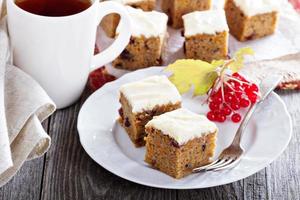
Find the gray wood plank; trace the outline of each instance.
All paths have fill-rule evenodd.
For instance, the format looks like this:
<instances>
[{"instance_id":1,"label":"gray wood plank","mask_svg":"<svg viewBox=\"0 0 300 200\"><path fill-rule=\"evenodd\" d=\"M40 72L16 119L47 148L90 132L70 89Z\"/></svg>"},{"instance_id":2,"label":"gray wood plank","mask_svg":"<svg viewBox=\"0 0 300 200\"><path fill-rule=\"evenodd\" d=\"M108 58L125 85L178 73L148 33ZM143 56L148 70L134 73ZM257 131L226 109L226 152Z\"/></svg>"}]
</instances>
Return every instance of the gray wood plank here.
<instances>
[{"instance_id":1,"label":"gray wood plank","mask_svg":"<svg viewBox=\"0 0 300 200\"><path fill-rule=\"evenodd\" d=\"M25 199L36 200L40 199L40 194L42 179L44 161L44 157L28 162L26 162L22 167L19 172L15 175L11 181L1 188L0 189L0 199L7 200L18 200Z\"/></svg>"},{"instance_id":2,"label":"gray wood plank","mask_svg":"<svg viewBox=\"0 0 300 200\"><path fill-rule=\"evenodd\" d=\"M49 131L53 142L53 148L47 153L46 158L42 192L42 199L52 200L73 199L71 200L80 199L143 199L176 199L176 191L172 190L162 190L143 186L129 182L114 175L101 167L88 156L80 144L76 127L77 123L77 117L80 106L80 102L76 105L64 110L58 111L52 118Z\"/></svg>"},{"instance_id":3,"label":"gray wood plank","mask_svg":"<svg viewBox=\"0 0 300 200\"><path fill-rule=\"evenodd\" d=\"M285 102L290 113L292 117L293 123L293 135L290 143L286 151L273 163L267 168L267 182L269 186L270 194L270 199L288 199L299 200L300 198L300 144L300 93L294 92L281 92L279 93ZM278 134L284 134L283 132Z\"/></svg>"},{"instance_id":4,"label":"gray wood plank","mask_svg":"<svg viewBox=\"0 0 300 200\"><path fill-rule=\"evenodd\" d=\"M45 156L41 157L31 161L29 161L24 163L24 164L19 171L12 179L12 180L0 189L0 199L7 200L39 200L41 195L40 193L41 191L41 186L43 174L43 169ZM48 124L49 120L46 120L43 124L43 125L46 131L48 128Z\"/></svg>"},{"instance_id":5,"label":"gray wood plank","mask_svg":"<svg viewBox=\"0 0 300 200\"><path fill-rule=\"evenodd\" d=\"M214 200L218 200L223 199L221 200L229 199L233 200L240 199L240 197L243 197L243 183L244 182L240 181L234 183L216 187L203 189L191 190L179 190L178 193L178 199L183 200L187 199L194 200L207 200L209 199Z\"/></svg>"},{"instance_id":6,"label":"gray wood plank","mask_svg":"<svg viewBox=\"0 0 300 200\"><path fill-rule=\"evenodd\" d=\"M266 179L266 169L263 169L255 174L243 180L244 184L244 189L243 187L244 195L244 199L259 199L261 200L268 199L268 187Z\"/></svg>"},{"instance_id":7,"label":"gray wood plank","mask_svg":"<svg viewBox=\"0 0 300 200\"><path fill-rule=\"evenodd\" d=\"M195 190L185 190L179 191L179 199L204 199L202 200L211 199L215 200L224 199L236 200L241 199L268 199L268 193L265 174L265 169L243 180L239 181L229 184L217 187Z\"/></svg>"}]
</instances>

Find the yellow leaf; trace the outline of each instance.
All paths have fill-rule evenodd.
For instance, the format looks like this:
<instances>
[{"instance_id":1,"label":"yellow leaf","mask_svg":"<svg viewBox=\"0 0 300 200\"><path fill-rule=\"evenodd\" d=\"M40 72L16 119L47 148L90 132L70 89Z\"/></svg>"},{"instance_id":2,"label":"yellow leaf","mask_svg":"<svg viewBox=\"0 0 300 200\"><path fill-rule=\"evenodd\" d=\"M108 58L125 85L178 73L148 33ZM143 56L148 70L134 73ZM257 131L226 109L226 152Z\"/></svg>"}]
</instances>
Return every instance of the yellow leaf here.
<instances>
[{"instance_id":1,"label":"yellow leaf","mask_svg":"<svg viewBox=\"0 0 300 200\"><path fill-rule=\"evenodd\" d=\"M244 56L247 55L254 55L254 51L250 47L240 48L237 52L235 52L233 60L235 61L233 62L229 65L229 67L233 72L237 72L243 67L244 63Z\"/></svg>"},{"instance_id":2,"label":"yellow leaf","mask_svg":"<svg viewBox=\"0 0 300 200\"><path fill-rule=\"evenodd\" d=\"M189 59L185 60L178 60L174 63L168 66L165 70L173 73L170 79L177 88L180 93L185 93L189 91L193 86L194 90L194 95L203 95L207 93L212 86L214 82L218 75L216 71L215 71L218 66L199 60L193 60Z\"/></svg>"},{"instance_id":3,"label":"yellow leaf","mask_svg":"<svg viewBox=\"0 0 300 200\"><path fill-rule=\"evenodd\" d=\"M225 64L225 60L213 60L211 64L212 65L216 67L220 67Z\"/></svg>"}]
</instances>

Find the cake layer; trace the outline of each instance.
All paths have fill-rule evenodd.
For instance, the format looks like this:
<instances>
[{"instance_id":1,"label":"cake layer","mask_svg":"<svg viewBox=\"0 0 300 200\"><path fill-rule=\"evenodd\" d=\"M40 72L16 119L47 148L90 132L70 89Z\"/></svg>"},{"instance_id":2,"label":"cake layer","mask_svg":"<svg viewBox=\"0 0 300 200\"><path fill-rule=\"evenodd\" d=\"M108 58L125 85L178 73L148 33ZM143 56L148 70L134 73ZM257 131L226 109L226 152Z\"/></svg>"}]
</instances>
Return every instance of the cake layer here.
<instances>
[{"instance_id":1,"label":"cake layer","mask_svg":"<svg viewBox=\"0 0 300 200\"><path fill-rule=\"evenodd\" d=\"M159 130L152 128L146 129L147 135L145 139L146 141L146 150L145 161L154 168L159 170L173 177L178 179L186 176L192 173L193 169L210 163L215 151L216 143L217 133L212 133L200 138L196 138L187 142L185 145L179 146L169 136L162 134Z\"/></svg>"},{"instance_id":2,"label":"cake layer","mask_svg":"<svg viewBox=\"0 0 300 200\"><path fill-rule=\"evenodd\" d=\"M157 106L160 106L170 104L176 104L181 101L181 96L178 91L176 87L172 84L166 76L153 76L144 79L140 81L129 83L124 85L120 88L120 92L125 96L132 108L132 112L137 113L151 110Z\"/></svg>"},{"instance_id":3,"label":"cake layer","mask_svg":"<svg viewBox=\"0 0 300 200\"><path fill-rule=\"evenodd\" d=\"M184 31L185 38L186 37L187 37L199 34L215 34L220 32L229 31L224 10L218 9L215 10L199 11L192 12L183 16L185 33Z\"/></svg>"},{"instance_id":4,"label":"cake layer","mask_svg":"<svg viewBox=\"0 0 300 200\"><path fill-rule=\"evenodd\" d=\"M117 2L124 4L130 4L135 3L144 2L145 0L111 0ZM146 0L147 1L149 0Z\"/></svg>"},{"instance_id":5,"label":"cake layer","mask_svg":"<svg viewBox=\"0 0 300 200\"><path fill-rule=\"evenodd\" d=\"M228 24L230 29L230 33L239 41L244 41L256 39L264 37L273 34L275 31L278 19L278 12L271 12L263 13L267 11L263 9L262 14L258 14L250 17L246 15L246 13L236 4L235 0L227 0L225 6L226 15ZM260 11L258 10L264 7L261 7L256 9L256 11ZM254 3L253 1L253 6L256 5L256 0ZM261 2L259 0L257 2ZM249 7L252 5L248 5ZM258 12L252 13L254 14Z\"/></svg>"},{"instance_id":6,"label":"cake layer","mask_svg":"<svg viewBox=\"0 0 300 200\"><path fill-rule=\"evenodd\" d=\"M149 67L154 66L158 66L162 65L162 52L164 41L162 41L160 37L154 37L146 38L143 36L139 37L131 37L130 41L126 48L112 63L115 68L123 69L128 70L135 70Z\"/></svg>"},{"instance_id":7,"label":"cake layer","mask_svg":"<svg viewBox=\"0 0 300 200\"><path fill-rule=\"evenodd\" d=\"M197 138L202 137L211 133L216 133L218 130L216 124L208 120L205 116L196 114L186 109L182 108L171 112L169 112L153 118L146 126L146 128L151 127L159 130L163 133L174 139L179 145L182 145L193 139Z\"/></svg>"},{"instance_id":8,"label":"cake layer","mask_svg":"<svg viewBox=\"0 0 300 200\"><path fill-rule=\"evenodd\" d=\"M145 36L146 38L159 36L160 38L164 38L165 35L167 30L167 26L168 16L165 14L160 12L154 11L144 11L140 9L136 9L129 6L126 6L130 16L132 25L132 36L138 37ZM117 27L117 33L119 33L119 31L121 24Z\"/></svg>"},{"instance_id":9,"label":"cake layer","mask_svg":"<svg viewBox=\"0 0 300 200\"><path fill-rule=\"evenodd\" d=\"M169 23L173 28L181 28L183 27L183 23L182 16L186 14L190 13L194 11L208 10L211 8L212 4L212 0L161 0L161 7L164 12L168 14L170 18Z\"/></svg>"},{"instance_id":10,"label":"cake layer","mask_svg":"<svg viewBox=\"0 0 300 200\"><path fill-rule=\"evenodd\" d=\"M279 1L277 0L234 0L235 5L239 7L243 12L246 15L250 17L250 16L254 16L260 14L262 14L279 11Z\"/></svg>"},{"instance_id":11,"label":"cake layer","mask_svg":"<svg viewBox=\"0 0 300 200\"><path fill-rule=\"evenodd\" d=\"M222 31L224 32L217 33L214 35L203 34L199 34L192 36L187 37L186 36L184 45L185 47L185 52L186 58L191 59L199 59L208 62L214 61L212 60L226 59L228 54L228 37L229 35L227 31Z\"/></svg>"}]
</instances>

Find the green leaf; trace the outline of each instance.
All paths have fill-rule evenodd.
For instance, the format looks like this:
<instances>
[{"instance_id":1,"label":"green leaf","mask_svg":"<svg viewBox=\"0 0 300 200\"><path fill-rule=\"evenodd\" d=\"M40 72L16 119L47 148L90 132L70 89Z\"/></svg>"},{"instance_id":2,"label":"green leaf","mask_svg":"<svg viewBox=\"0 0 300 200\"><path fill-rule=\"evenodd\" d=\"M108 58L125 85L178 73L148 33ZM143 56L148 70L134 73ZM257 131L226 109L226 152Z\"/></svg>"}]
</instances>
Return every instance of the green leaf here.
<instances>
[{"instance_id":1,"label":"green leaf","mask_svg":"<svg viewBox=\"0 0 300 200\"><path fill-rule=\"evenodd\" d=\"M194 86L194 95L203 95L207 93L213 85L214 82L218 76L216 69L219 65L212 64L199 60L191 60L178 60L174 63L168 66L165 70L173 73L170 79L177 88L181 94L189 91Z\"/></svg>"}]
</instances>

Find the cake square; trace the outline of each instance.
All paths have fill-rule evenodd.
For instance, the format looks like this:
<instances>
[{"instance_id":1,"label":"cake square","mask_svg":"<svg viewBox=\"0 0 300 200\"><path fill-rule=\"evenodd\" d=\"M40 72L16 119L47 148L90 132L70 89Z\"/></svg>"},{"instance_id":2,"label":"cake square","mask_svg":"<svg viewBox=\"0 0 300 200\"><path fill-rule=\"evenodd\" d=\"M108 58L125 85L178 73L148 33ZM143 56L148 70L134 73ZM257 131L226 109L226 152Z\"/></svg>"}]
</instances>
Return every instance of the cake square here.
<instances>
[{"instance_id":1,"label":"cake square","mask_svg":"<svg viewBox=\"0 0 300 200\"><path fill-rule=\"evenodd\" d=\"M211 158L213 157L216 145L216 138L218 130L215 124L207 119L205 116L196 114L188 110L182 108L174 111L163 114L154 118L146 124L146 130L147 135L146 140L146 149L145 162L146 162L153 167L173 177L178 179L191 174L193 169L207 164L211 162Z\"/></svg>"},{"instance_id":2,"label":"cake square","mask_svg":"<svg viewBox=\"0 0 300 200\"><path fill-rule=\"evenodd\" d=\"M181 107L181 97L176 87L170 82L166 76L152 76L139 81L134 82L123 85L120 89L120 101L121 105L119 122L125 129L131 140L137 148L145 145L144 137L146 136L145 129L145 125L155 116L177 109Z\"/></svg>"},{"instance_id":3,"label":"cake square","mask_svg":"<svg viewBox=\"0 0 300 200\"><path fill-rule=\"evenodd\" d=\"M108 37L114 38L116 33L116 29L119 23L120 19L119 15L115 14L111 14L103 18L101 25L101 26ZM154 9L156 4L156 0L111 0L113 1L121 3L121 4L131 6L135 8L139 8L145 11L150 11Z\"/></svg>"},{"instance_id":4,"label":"cake square","mask_svg":"<svg viewBox=\"0 0 300 200\"><path fill-rule=\"evenodd\" d=\"M113 66L120 69L133 70L144 68L152 66L158 66L162 64L162 50L164 46L167 33L167 24L168 16L163 13L155 11L149 11L147 12L140 9L136 9L129 7L127 7L133 25L132 30L132 35L129 43L125 49L113 62ZM117 29L117 34L119 31L119 26Z\"/></svg>"},{"instance_id":5,"label":"cake square","mask_svg":"<svg viewBox=\"0 0 300 200\"><path fill-rule=\"evenodd\" d=\"M182 16L188 13L195 11L207 10L211 8L212 0L162 0L161 5L163 11L169 15L169 24L174 28L182 28L183 26Z\"/></svg>"},{"instance_id":6,"label":"cake square","mask_svg":"<svg viewBox=\"0 0 300 200\"><path fill-rule=\"evenodd\" d=\"M186 58L193 59L198 59L209 62L213 60L223 59L227 58L228 52L228 26L227 24L224 10L209 10L207 11L197 11L187 14L183 16L184 24L184 34L185 40L184 47Z\"/></svg>"},{"instance_id":7,"label":"cake square","mask_svg":"<svg viewBox=\"0 0 300 200\"><path fill-rule=\"evenodd\" d=\"M225 8L227 20L229 26L230 32L236 39L240 41L244 41L256 39L264 37L273 34L275 31L278 19L278 11L279 9L276 0L227 0L225 4Z\"/></svg>"}]
</instances>

